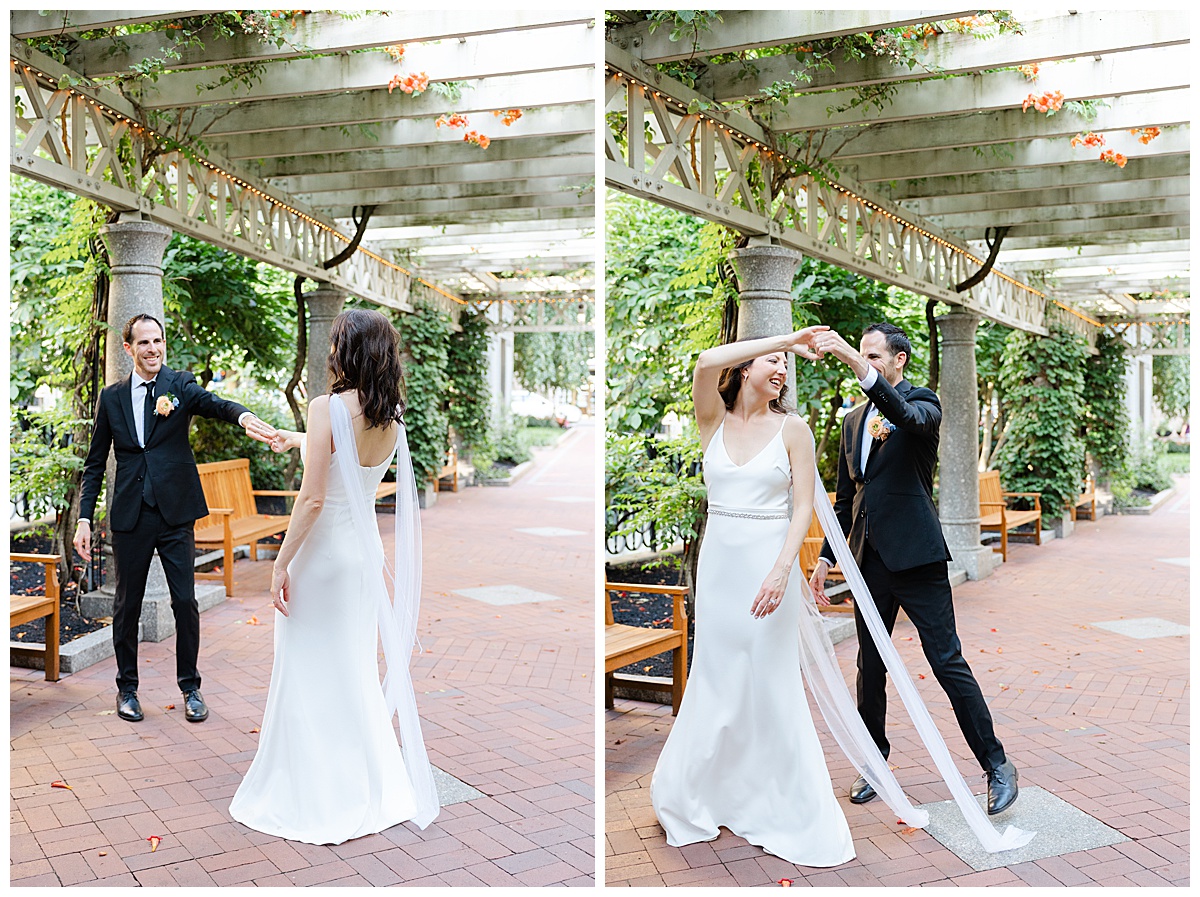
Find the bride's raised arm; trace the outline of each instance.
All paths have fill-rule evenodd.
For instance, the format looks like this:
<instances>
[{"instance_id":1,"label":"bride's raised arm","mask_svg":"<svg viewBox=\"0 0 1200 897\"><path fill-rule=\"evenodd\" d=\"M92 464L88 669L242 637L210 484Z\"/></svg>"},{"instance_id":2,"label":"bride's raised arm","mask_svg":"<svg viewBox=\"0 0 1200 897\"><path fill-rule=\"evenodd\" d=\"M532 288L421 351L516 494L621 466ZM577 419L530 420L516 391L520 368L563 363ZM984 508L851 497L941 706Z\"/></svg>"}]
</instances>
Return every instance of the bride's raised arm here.
<instances>
[{"instance_id":1,"label":"bride's raised arm","mask_svg":"<svg viewBox=\"0 0 1200 897\"><path fill-rule=\"evenodd\" d=\"M698 356L694 371L692 394L696 418L704 445L725 414L724 401L717 390L722 370L773 352L786 351L814 360L821 357L812 348L812 335L830 329L824 325L816 325L788 334L734 342L705 350Z\"/></svg>"}]
</instances>

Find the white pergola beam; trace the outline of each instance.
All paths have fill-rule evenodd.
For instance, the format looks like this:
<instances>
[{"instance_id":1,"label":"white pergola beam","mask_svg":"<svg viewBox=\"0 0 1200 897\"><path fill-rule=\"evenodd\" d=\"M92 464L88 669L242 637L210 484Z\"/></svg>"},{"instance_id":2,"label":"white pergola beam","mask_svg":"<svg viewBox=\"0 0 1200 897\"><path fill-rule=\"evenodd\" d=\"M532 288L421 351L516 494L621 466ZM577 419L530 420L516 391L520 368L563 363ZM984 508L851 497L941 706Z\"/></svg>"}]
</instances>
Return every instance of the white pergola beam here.
<instances>
[{"instance_id":1,"label":"white pergola beam","mask_svg":"<svg viewBox=\"0 0 1200 897\"><path fill-rule=\"evenodd\" d=\"M981 154L959 150L939 150L916 152L898 152L886 157L873 157L847 163L845 167L858 182L897 181L908 179L942 177L1065 164L1102 165L1098 160L1100 150L1084 152L1082 148L1072 148L1067 140L1019 143L995 153L985 151ZM1130 159L1190 154L1190 134L1188 128L1177 128L1165 132L1147 145L1137 144L1130 135L1126 135L1138 149L1126 147Z\"/></svg>"},{"instance_id":2,"label":"white pergola beam","mask_svg":"<svg viewBox=\"0 0 1200 897\"><path fill-rule=\"evenodd\" d=\"M128 11L76 10L68 11L10 10L10 36L16 39L29 39L64 34L71 34L119 26L195 16L218 11L214 10L150 10Z\"/></svg>"},{"instance_id":3,"label":"white pergola beam","mask_svg":"<svg viewBox=\"0 0 1200 897\"><path fill-rule=\"evenodd\" d=\"M1018 72L1004 71L897 85L893 99L881 110L868 103L842 112L829 111L840 99L837 94L796 97L772 116L768 126L777 131L819 130L834 127L930 118L945 115L1020 108L1029 94L1059 89L1067 100L1101 99L1189 87L1191 67L1190 45L1184 45L1109 55L1098 59L1090 57L1057 64L1043 71L1038 85L1029 84Z\"/></svg>"},{"instance_id":4,"label":"white pergola beam","mask_svg":"<svg viewBox=\"0 0 1200 897\"><path fill-rule=\"evenodd\" d=\"M472 184L450 183L430 186L386 187L363 189L339 189L301 194L301 198L317 208L352 205L384 205L401 201L408 204L447 200L471 200L483 198L522 197L578 193L585 178L575 176L505 180L501 180Z\"/></svg>"},{"instance_id":5,"label":"white pergola beam","mask_svg":"<svg viewBox=\"0 0 1200 897\"><path fill-rule=\"evenodd\" d=\"M834 37L933 20L942 20L975 13L971 11L944 12L929 10L836 10L769 10L722 12L723 22L712 22L710 30L700 30L695 46L689 33L673 43L669 38L671 26L666 23L651 33L648 23L642 22L614 29L608 39L614 45L649 63L660 63L681 60L692 56L703 57L755 48Z\"/></svg>"},{"instance_id":6,"label":"white pergola beam","mask_svg":"<svg viewBox=\"0 0 1200 897\"><path fill-rule=\"evenodd\" d=\"M154 82L147 80L138 82L140 104L147 109L178 108L211 104L305 96L386 87L393 75L424 71L433 82L458 81L534 72L545 72L594 66L594 31L584 24L508 34L487 34L459 41L412 46L399 66L383 53L367 53L282 61L265 66L260 80L250 89L236 81L213 87L214 73L204 70L167 73ZM399 105L411 98L397 90L392 96Z\"/></svg>"},{"instance_id":7,"label":"white pergola beam","mask_svg":"<svg viewBox=\"0 0 1200 897\"><path fill-rule=\"evenodd\" d=\"M464 16L461 10L416 10L394 9L385 17L346 18L335 13L314 12L300 18L282 46L265 43L255 35L222 36L210 27L198 33L198 45L175 48L172 32L154 32L85 42L68 54L67 65L91 78L128 72L131 66L145 59L159 57L168 49L179 53L180 58L171 62L172 70L283 60L309 53L326 54L343 53L375 47L457 39L491 33L516 32L573 24L586 24L595 18L589 11L551 10L535 11L480 8Z\"/></svg>"},{"instance_id":8,"label":"white pergola beam","mask_svg":"<svg viewBox=\"0 0 1200 897\"><path fill-rule=\"evenodd\" d=\"M1063 14L1023 23L1023 33L982 40L972 34L942 32L924 39L927 49L917 48L918 65L911 69L895 65L889 58L870 56L859 59L837 59L835 70L809 69L810 81L797 83L797 92L843 89L924 78L931 73L958 74L1058 60L1141 50L1188 43L1186 31L1166 17L1144 11L1126 10L1122 11L1098 11L1085 15ZM726 102L757 96L757 85L796 80L791 72L800 67L792 53L750 61L757 74L752 78L744 77L744 65L736 62L712 66L700 82L701 89L719 101ZM1053 70L1043 66L1043 74Z\"/></svg>"},{"instance_id":9,"label":"white pergola beam","mask_svg":"<svg viewBox=\"0 0 1200 897\"><path fill-rule=\"evenodd\" d=\"M434 118L451 110L468 116L471 128L493 130L500 120L492 114L496 110L541 108L592 102L594 92L593 70L581 68L566 71L499 76L467 82L458 101L453 102L430 90L414 98L389 94L385 87L342 94L243 102L232 109L222 107L201 111L189 127L189 133L202 135L206 141L229 135L286 131L300 128L349 126L407 119Z\"/></svg>"},{"instance_id":10,"label":"white pergola beam","mask_svg":"<svg viewBox=\"0 0 1200 897\"><path fill-rule=\"evenodd\" d=\"M1051 248L1037 249L1008 250L1006 245L1001 250L1000 259L1013 266L1032 265L1041 266L1051 261L1070 266L1095 265L1115 256L1127 255L1133 257L1149 255L1185 259L1190 258L1190 245L1188 241L1176 240L1166 240L1161 242L1126 244L1120 247L1100 246L1084 246L1067 256Z\"/></svg>"},{"instance_id":11,"label":"white pergola beam","mask_svg":"<svg viewBox=\"0 0 1200 897\"><path fill-rule=\"evenodd\" d=\"M278 133L247 134L211 141L226 157L234 160L324 154L350 154L365 150L405 147L408 151L421 146L457 146L464 143L462 131L456 129L436 128L433 119L396 121L382 124L372 135L355 131L347 135L336 129L322 130L309 128L288 134L288 139L282 139ZM496 118L482 132L491 138L493 144L529 138L541 139L569 134L593 134L595 125L594 106L590 103L530 110L510 126L505 126ZM471 145L477 161L487 161L490 150Z\"/></svg>"},{"instance_id":12,"label":"white pergola beam","mask_svg":"<svg viewBox=\"0 0 1200 897\"><path fill-rule=\"evenodd\" d=\"M965 194L903 201L902 205L918 214L936 220L940 216L975 212L988 214L1004 210L1022 209L1036 206L1045 207L1122 202L1140 202L1153 204L1160 200L1188 196L1190 192L1190 178L1182 177L1065 187L1058 189L1040 189L998 194ZM1096 170L1113 166L1097 162L1093 164Z\"/></svg>"},{"instance_id":13,"label":"white pergola beam","mask_svg":"<svg viewBox=\"0 0 1200 897\"><path fill-rule=\"evenodd\" d=\"M592 222L595 218L594 209L577 206L568 206L556 208L538 208L491 210L476 209L455 214L453 218L456 223L485 226L515 222L540 222L538 223L569 221L576 227L581 221ZM399 228L440 226L446 223L446 216L439 214L381 215L372 216L372 225L381 228Z\"/></svg>"},{"instance_id":14,"label":"white pergola beam","mask_svg":"<svg viewBox=\"0 0 1200 897\"><path fill-rule=\"evenodd\" d=\"M356 190L516 181L533 178L548 178L566 176L588 177L594 174L595 162L593 155L576 155L551 158L505 162L479 162L426 168L362 172L335 173L272 178L271 182L295 195L341 190Z\"/></svg>"},{"instance_id":15,"label":"white pergola beam","mask_svg":"<svg viewBox=\"0 0 1200 897\"><path fill-rule=\"evenodd\" d=\"M515 221L502 224L496 223L485 225L448 225L443 228L381 228L369 227L366 236L373 244L384 248L399 249L419 248L425 246L483 246L516 243L526 240L530 243L552 245L562 242L594 240L594 232L589 228L583 228L577 222L565 221L554 222Z\"/></svg>"},{"instance_id":16,"label":"white pergola beam","mask_svg":"<svg viewBox=\"0 0 1200 897\"><path fill-rule=\"evenodd\" d=\"M411 214L438 214L448 216L463 212L502 211L524 209L549 209L567 207L592 207L591 193L581 198L573 191L554 194L514 195L510 196L498 195L470 198L406 201L402 199L377 205L376 212L382 217ZM341 202L326 206L331 217L342 219L351 218L352 206L361 204Z\"/></svg>"},{"instance_id":17,"label":"white pergola beam","mask_svg":"<svg viewBox=\"0 0 1200 897\"><path fill-rule=\"evenodd\" d=\"M1155 241L1171 242L1190 242L1190 228L1187 219L1180 221L1178 216L1163 216L1169 220L1154 224L1144 224L1135 231L1126 223L1124 229L1117 231L1097 230L1090 232L1033 235L1026 237L1010 234L1005 240L1003 246L1008 251L1031 250L1042 251L1057 249L1065 252L1086 251L1090 249L1100 252L1109 247L1126 247L1130 245L1153 245Z\"/></svg>"},{"instance_id":18,"label":"white pergola beam","mask_svg":"<svg viewBox=\"0 0 1200 897\"><path fill-rule=\"evenodd\" d=\"M371 148L347 152L336 152L324 155L265 158L254 167L260 176L269 179L306 175L407 170L425 168L573 156L594 153L595 139L592 133L554 135L547 137L514 138L494 141L485 152L475 145L463 142L461 138L456 142L404 148Z\"/></svg>"},{"instance_id":19,"label":"white pergola beam","mask_svg":"<svg viewBox=\"0 0 1200 897\"><path fill-rule=\"evenodd\" d=\"M1188 213L1160 213L1156 210L1142 209L1151 214L1029 223L1013 225L1005 241L1005 245L1027 237L1043 238L1036 245L1077 245L1081 243L1136 241L1150 239L1150 234L1163 231L1177 235L1191 224ZM982 224L973 227L969 239L982 239L984 228ZM1063 239L1061 243L1053 244L1048 241L1054 238Z\"/></svg>"},{"instance_id":20,"label":"white pergola beam","mask_svg":"<svg viewBox=\"0 0 1200 897\"><path fill-rule=\"evenodd\" d=\"M1024 169L995 171L976 174L923 178L878 185L878 189L900 203L914 199L1010 193L1086 185L1106 185L1131 184L1165 178L1189 177L1190 171L1190 158L1182 153L1176 155L1129 159L1124 169L1094 159L1083 165L1083 160L1066 164Z\"/></svg>"},{"instance_id":21,"label":"white pergola beam","mask_svg":"<svg viewBox=\"0 0 1200 897\"><path fill-rule=\"evenodd\" d=\"M946 228L954 230L981 228L987 226L1006 226L1015 227L1026 224L1068 221L1086 221L1098 218L1118 219L1122 217L1138 217L1151 210L1157 214L1186 214L1191 206L1188 197L1169 196L1147 203L1138 200L1123 202L1101 202L1069 204L1059 206L1041 205L998 209L980 212L951 213L937 216L933 219Z\"/></svg>"},{"instance_id":22,"label":"white pergola beam","mask_svg":"<svg viewBox=\"0 0 1200 897\"><path fill-rule=\"evenodd\" d=\"M899 146L909 151L966 147L984 147L1011 142L1071 137L1082 132L1092 131L1103 134L1151 125L1162 128L1189 124L1192 92L1185 88L1111 99L1108 106L1099 108L1095 121L1085 122L1069 112L1048 116L1015 108L941 117L872 124L865 127L833 131L827 143L830 157L843 162L858 158L893 153Z\"/></svg>"}]
</instances>

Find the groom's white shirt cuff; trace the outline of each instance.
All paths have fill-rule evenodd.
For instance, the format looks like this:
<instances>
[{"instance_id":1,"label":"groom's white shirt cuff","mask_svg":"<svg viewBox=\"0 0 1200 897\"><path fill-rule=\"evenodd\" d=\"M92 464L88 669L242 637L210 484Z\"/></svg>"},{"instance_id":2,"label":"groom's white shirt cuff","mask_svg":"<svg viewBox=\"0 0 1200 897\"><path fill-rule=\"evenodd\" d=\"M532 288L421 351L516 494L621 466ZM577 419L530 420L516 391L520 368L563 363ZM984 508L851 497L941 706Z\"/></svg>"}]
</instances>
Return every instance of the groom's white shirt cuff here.
<instances>
[{"instance_id":1,"label":"groom's white shirt cuff","mask_svg":"<svg viewBox=\"0 0 1200 897\"><path fill-rule=\"evenodd\" d=\"M874 386L878 376L877 370L873 367L869 367L867 374L858 381L861 387L864 391L868 391ZM831 568L837 563L833 560L825 557L820 557L818 561L824 561L827 565L827 569Z\"/></svg>"}]
</instances>

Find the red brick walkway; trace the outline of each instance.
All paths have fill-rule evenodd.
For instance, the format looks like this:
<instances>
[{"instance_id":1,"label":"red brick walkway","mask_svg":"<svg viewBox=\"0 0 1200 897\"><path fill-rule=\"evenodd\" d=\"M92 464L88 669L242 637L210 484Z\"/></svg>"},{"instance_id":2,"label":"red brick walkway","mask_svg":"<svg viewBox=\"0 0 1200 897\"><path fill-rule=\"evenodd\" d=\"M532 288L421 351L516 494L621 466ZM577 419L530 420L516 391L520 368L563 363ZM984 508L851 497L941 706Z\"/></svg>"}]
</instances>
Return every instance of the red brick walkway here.
<instances>
[{"instance_id":1,"label":"red brick walkway","mask_svg":"<svg viewBox=\"0 0 1200 897\"><path fill-rule=\"evenodd\" d=\"M1093 627L1093 623L1150 616L1189 625L1188 566L1163 561L1189 557L1189 499L1187 478L1179 481L1177 495L1150 517L1105 517L1096 522L1081 521L1073 537L1041 546L1019 545L1010 550L1009 561L991 577L955 588L956 619L965 652L989 701L1001 740L1020 770L1022 786L1037 785L1127 836L1127 842L977 873L923 830L904 834L881 801L854 807L843 794L856 774L825 732L821 731L832 778L855 840L857 859L831 870L799 867L771 856L724 830L716 841L677 849L667 846L649 803L649 777L671 724L669 707L619 700L606 723L606 883L610 885L768 885L785 878L809 886L904 885L1189 885L1189 636L1136 639ZM911 673L927 676L918 686L975 792L984 787L942 693L921 654L912 624L902 619L895 630L896 644ZM891 716L892 761L914 804L945 800L949 797L929 759L905 732L901 714ZM856 639L836 647L843 670L852 688Z\"/></svg>"},{"instance_id":2,"label":"red brick walkway","mask_svg":"<svg viewBox=\"0 0 1200 897\"><path fill-rule=\"evenodd\" d=\"M111 659L51 684L32 671L11 668L11 884L16 885L552 885L591 885L594 880L594 503L551 501L554 496L594 496L595 429L584 425L540 459L528 477L509 488L477 488L444 494L424 516L425 591L419 634L425 653L414 660L413 672L428 750L433 764L488 796L449 806L423 833L409 823L337 847L305 845L260 834L230 820L229 802L253 756L270 676L273 616L267 595L270 563L237 562L235 598L203 614L200 670L212 716L203 724L186 724L174 680L174 640L141 646L143 723L130 725L113 716L115 664ZM481 585L517 585L561 597L559 601L496 608L452 593ZM514 529L554 525L585 534L542 539ZM146 839L153 834L163 838L155 852ZM66 781L74 790L51 789L55 780Z\"/></svg>"}]
</instances>

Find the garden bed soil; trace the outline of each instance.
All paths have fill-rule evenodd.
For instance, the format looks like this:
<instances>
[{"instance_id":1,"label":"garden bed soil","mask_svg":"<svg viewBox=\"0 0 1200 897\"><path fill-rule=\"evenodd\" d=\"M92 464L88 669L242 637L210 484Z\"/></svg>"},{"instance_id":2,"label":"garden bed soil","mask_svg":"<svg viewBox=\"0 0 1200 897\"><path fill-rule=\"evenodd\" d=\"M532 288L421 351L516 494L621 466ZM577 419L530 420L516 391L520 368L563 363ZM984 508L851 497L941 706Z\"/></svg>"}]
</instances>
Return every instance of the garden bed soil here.
<instances>
[{"instance_id":1,"label":"garden bed soil","mask_svg":"<svg viewBox=\"0 0 1200 897\"><path fill-rule=\"evenodd\" d=\"M673 599L670 595L630 592L609 593L615 622L638 627L672 629ZM680 585L680 571L666 567L643 569L640 563L606 565L606 580L612 582L649 585ZM673 674L673 659L671 651L619 669L620 673L671 678ZM690 671L694 636L694 619L688 618L688 658Z\"/></svg>"},{"instance_id":2,"label":"garden bed soil","mask_svg":"<svg viewBox=\"0 0 1200 897\"><path fill-rule=\"evenodd\" d=\"M90 619L81 615L76 608L77 580L60 583L60 646L111 624L111 618L106 617ZM16 595L42 594L44 590L44 566L31 563L10 563L10 593ZM52 537L39 533L24 532L15 534L10 538L10 553L49 554L52 546ZM44 643L46 617L10 629L10 643ZM260 541L260 547L277 547L282 543L283 533ZM102 553L98 557L100 572L97 587L105 582L104 571L105 559ZM82 574L82 564L76 563L73 567L73 576L77 578ZM204 565L210 571L221 572L221 563ZM286 507L279 510L263 508L262 513L286 513ZM210 552L206 550L196 550L197 559ZM89 590L85 579L84 592Z\"/></svg>"}]
</instances>

